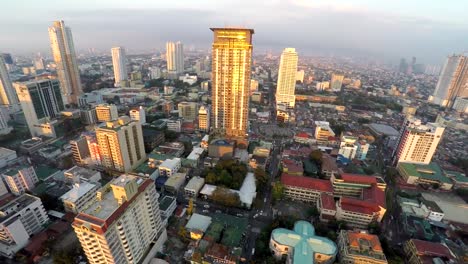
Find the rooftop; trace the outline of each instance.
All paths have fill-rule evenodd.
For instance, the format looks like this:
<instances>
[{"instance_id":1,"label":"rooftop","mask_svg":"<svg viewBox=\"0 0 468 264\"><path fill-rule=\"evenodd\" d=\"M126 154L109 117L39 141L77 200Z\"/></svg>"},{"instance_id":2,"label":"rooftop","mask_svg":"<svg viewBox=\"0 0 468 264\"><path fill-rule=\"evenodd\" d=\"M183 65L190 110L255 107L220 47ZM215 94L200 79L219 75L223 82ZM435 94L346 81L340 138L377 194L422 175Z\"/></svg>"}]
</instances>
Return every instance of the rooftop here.
<instances>
[{"instance_id":1,"label":"rooftop","mask_svg":"<svg viewBox=\"0 0 468 264\"><path fill-rule=\"evenodd\" d=\"M382 124L373 123L368 126L377 133L380 134L388 136L398 136L399 134L399 132L397 130L390 126L383 124Z\"/></svg>"},{"instance_id":2,"label":"rooftop","mask_svg":"<svg viewBox=\"0 0 468 264\"><path fill-rule=\"evenodd\" d=\"M160 210L164 211L174 202L176 198L171 196L167 196L167 195L163 197L159 201L159 206Z\"/></svg>"},{"instance_id":3,"label":"rooftop","mask_svg":"<svg viewBox=\"0 0 468 264\"><path fill-rule=\"evenodd\" d=\"M2 147L0 147L0 158L5 158L7 156L15 154L16 156L16 151Z\"/></svg>"},{"instance_id":4,"label":"rooftop","mask_svg":"<svg viewBox=\"0 0 468 264\"><path fill-rule=\"evenodd\" d=\"M301 176L296 176L283 173L281 176L281 183L285 185L298 187L302 188L311 189L317 190L323 192L327 192L332 193L333 191L332 185L330 181L326 180L319 179Z\"/></svg>"},{"instance_id":5,"label":"rooftop","mask_svg":"<svg viewBox=\"0 0 468 264\"><path fill-rule=\"evenodd\" d=\"M378 236L374 235L368 233L363 231L359 232L348 231L342 230L342 234L346 237L347 245L346 243L348 253L350 254L364 256L371 258L382 260L386 260L386 258L379 240Z\"/></svg>"},{"instance_id":6,"label":"rooftop","mask_svg":"<svg viewBox=\"0 0 468 264\"><path fill-rule=\"evenodd\" d=\"M78 184L74 184L72 189L60 197L60 199L64 201L66 200L71 202L75 202L80 198L95 188L96 188L96 185L91 183L85 182L83 182Z\"/></svg>"},{"instance_id":7,"label":"rooftop","mask_svg":"<svg viewBox=\"0 0 468 264\"><path fill-rule=\"evenodd\" d=\"M179 158L174 158L172 159L167 159L162 162L159 166L161 168L172 168L176 167L176 165L181 163L181 159Z\"/></svg>"},{"instance_id":8,"label":"rooftop","mask_svg":"<svg viewBox=\"0 0 468 264\"><path fill-rule=\"evenodd\" d=\"M451 183L450 179L443 174L442 170L438 164L433 162L429 164L419 164L403 162L399 162L397 166L399 167L409 175L414 177L423 178L428 180L437 181L443 183Z\"/></svg>"},{"instance_id":9,"label":"rooftop","mask_svg":"<svg viewBox=\"0 0 468 264\"><path fill-rule=\"evenodd\" d=\"M191 230L199 230L203 232L206 232L212 221L212 219L211 217L195 213L194 213L186 225L186 229Z\"/></svg>"},{"instance_id":10,"label":"rooftop","mask_svg":"<svg viewBox=\"0 0 468 264\"><path fill-rule=\"evenodd\" d=\"M98 172L93 170L82 167L76 166L75 166L64 172L65 175L68 175L67 174L80 177L80 178L89 179L98 173Z\"/></svg>"},{"instance_id":11,"label":"rooftop","mask_svg":"<svg viewBox=\"0 0 468 264\"><path fill-rule=\"evenodd\" d=\"M203 148L195 147L194 147L192 151L188 156L187 159L192 160L198 160L201 154L202 155L204 151L204 149Z\"/></svg>"},{"instance_id":12,"label":"rooftop","mask_svg":"<svg viewBox=\"0 0 468 264\"><path fill-rule=\"evenodd\" d=\"M13 200L6 204L1 207L0 208L0 223L3 223L12 217L18 212L29 206L31 204L35 202L40 200L39 198L28 194L22 194L22 195Z\"/></svg>"},{"instance_id":13,"label":"rooftop","mask_svg":"<svg viewBox=\"0 0 468 264\"><path fill-rule=\"evenodd\" d=\"M273 230L271 235L271 239L282 245L285 245L293 248L292 258L293 262L298 264L303 263L315 263L315 253L318 253L326 255L337 255L337 248L334 242L327 238L316 236L314 227L309 222L303 221L297 221L294 226L294 230L290 230L282 228L278 228Z\"/></svg>"},{"instance_id":14,"label":"rooftop","mask_svg":"<svg viewBox=\"0 0 468 264\"><path fill-rule=\"evenodd\" d=\"M411 240L414 244L418 253L425 256L442 257L446 257L451 258L451 254L449 250L446 246L439 243L437 243L426 241L415 239L411 239Z\"/></svg>"},{"instance_id":15,"label":"rooftop","mask_svg":"<svg viewBox=\"0 0 468 264\"><path fill-rule=\"evenodd\" d=\"M57 168L53 168L46 165L40 165L35 168L35 170L36 174L40 180L44 180L51 176L59 171Z\"/></svg>"},{"instance_id":16,"label":"rooftop","mask_svg":"<svg viewBox=\"0 0 468 264\"><path fill-rule=\"evenodd\" d=\"M379 212L380 210L379 206L375 203L371 201L362 200L354 198L346 197L342 197L340 200L340 205L342 209L346 211L359 213L362 214L371 215L375 213L375 212Z\"/></svg>"},{"instance_id":17,"label":"rooftop","mask_svg":"<svg viewBox=\"0 0 468 264\"><path fill-rule=\"evenodd\" d=\"M196 190L196 191L200 190L203 186L205 182L205 179L200 177L192 177L185 187L185 189L192 190Z\"/></svg>"}]
</instances>

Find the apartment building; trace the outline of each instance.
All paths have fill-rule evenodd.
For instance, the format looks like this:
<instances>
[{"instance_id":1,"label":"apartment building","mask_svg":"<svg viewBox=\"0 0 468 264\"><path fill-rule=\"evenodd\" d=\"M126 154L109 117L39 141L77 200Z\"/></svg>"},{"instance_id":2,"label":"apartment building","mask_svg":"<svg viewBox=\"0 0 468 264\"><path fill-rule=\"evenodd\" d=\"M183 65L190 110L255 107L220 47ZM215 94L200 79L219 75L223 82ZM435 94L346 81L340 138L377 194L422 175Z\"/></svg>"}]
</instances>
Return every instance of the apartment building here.
<instances>
[{"instance_id":1,"label":"apartment building","mask_svg":"<svg viewBox=\"0 0 468 264\"><path fill-rule=\"evenodd\" d=\"M77 214L85 210L90 202L93 201L100 186L100 183L94 183L83 182L79 183L75 183L72 189L60 197L60 199L63 202L65 211Z\"/></svg>"},{"instance_id":2,"label":"apartment building","mask_svg":"<svg viewBox=\"0 0 468 264\"><path fill-rule=\"evenodd\" d=\"M97 121L100 122L105 122L112 121L118 119L118 113L117 106L112 104L101 104L97 106L96 105L95 111L96 109L96 113Z\"/></svg>"},{"instance_id":3,"label":"apartment building","mask_svg":"<svg viewBox=\"0 0 468 264\"><path fill-rule=\"evenodd\" d=\"M2 176L10 190L12 194L18 195L22 194L27 191L31 191L39 181L39 180L33 167L29 165L15 165L2 174Z\"/></svg>"},{"instance_id":4,"label":"apartment building","mask_svg":"<svg viewBox=\"0 0 468 264\"><path fill-rule=\"evenodd\" d=\"M284 173L281 176L281 182L284 186L284 190L285 196L291 199L300 201L316 203L322 193L333 194L333 189L330 181L301 176L291 175Z\"/></svg>"}]
</instances>

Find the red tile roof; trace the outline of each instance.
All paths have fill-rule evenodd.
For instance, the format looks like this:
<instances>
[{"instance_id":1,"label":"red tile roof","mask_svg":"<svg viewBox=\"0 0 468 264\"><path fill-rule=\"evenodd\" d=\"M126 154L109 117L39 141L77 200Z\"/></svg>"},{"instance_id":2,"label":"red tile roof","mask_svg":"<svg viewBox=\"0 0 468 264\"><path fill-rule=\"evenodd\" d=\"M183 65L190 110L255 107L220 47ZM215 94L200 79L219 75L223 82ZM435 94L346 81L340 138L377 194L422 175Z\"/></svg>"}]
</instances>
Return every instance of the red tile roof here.
<instances>
[{"instance_id":1,"label":"red tile roof","mask_svg":"<svg viewBox=\"0 0 468 264\"><path fill-rule=\"evenodd\" d=\"M439 243L437 243L426 241L415 239L410 240L413 242L417 250L418 254L418 255L422 255L438 257L444 257L451 258L451 255L449 249L445 246Z\"/></svg>"},{"instance_id":2,"label":"red tile roof","mask_svg":"<svg viewBox=\"0 0 468 264\"><path fill-rule=\"evenodd\" d=\"M375 204L371 202L366 201L353 198L346 197L342 197L340 201L341 208L345 211L355 212L358 213L370 215L380 211L379 207Z\"/></svg>"},{"instance_id":3,"label":"red tile roof","mask_svg":"<svg viewBox=\"0 0 468 264\"><path fill-rule=\"evenodd\" d=\"M336 211L336 204L333 196L326 193L322 193L321 196L321 204L322 208L330 210L332 210Z\"/></svg>"},{"instance_id":4,"label":"red tile roof","mask_svg":"<svg viewBox=\"0 0 468 264\"><path fill-rule=\"evenodd\" d=\"M379 188L374 184L373 184L371 188L369 188L363 189L363 200L365 200L369 202L372 202L384 208L386 208L386 205L385 192Z\"/></svg>"},{"instance_id":5,"label":"red tile roof","mask_svg":"<svg viewBox=\"0 0 468 264\"><path fill-rule=\"evenodd\" d=\"M332 193L333 189L330 181L307 177L301 176L296 176L283 173L281 176L281 183L284 185L297 187L316 190L321 192L325 192Z\"/></svg>"},{"instance_id":6,"label":"red tile roof","mask_svg":"<svg viewBox=\"0 0 468 264\"><path fill-rule=\"evenodd\" d=\"M297 134L296 133L296 137L305 138L309 138L310 136L305 132L301 132Z\"/></svg>"},{"instance_id":7,"label":"red tile roof","mask_svg":"<svg viewBox=\"0 0 468 264\"><path fill-rule=\"evenodd\" d=\"M375 177L366 175L356 174L344 173L342 174L341 175L341 179L342 179L346 182L353 183L357 183L370 184L377 183L377 181Z\"/></svg>"}]
</instances>

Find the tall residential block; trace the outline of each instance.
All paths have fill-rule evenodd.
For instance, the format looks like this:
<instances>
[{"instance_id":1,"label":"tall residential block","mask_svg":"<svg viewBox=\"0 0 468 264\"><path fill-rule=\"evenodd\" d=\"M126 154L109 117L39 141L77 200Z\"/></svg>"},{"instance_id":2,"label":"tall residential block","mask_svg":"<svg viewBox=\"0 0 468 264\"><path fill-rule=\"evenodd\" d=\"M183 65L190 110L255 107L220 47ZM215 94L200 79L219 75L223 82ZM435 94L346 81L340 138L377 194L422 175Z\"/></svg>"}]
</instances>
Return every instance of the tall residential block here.
<instances>
[{"instance_id":1,"label":"tall residential block","mask_svg":"<svg viewBox=\"0 0 468 264\"><path fill-rule=\"evenodd\" d=\"M433 95L429 99L429 101L440 106L447 107L452 107L456 98L459 97L468 97L468 57L464 55L453 55L448 57L441 71L437 85Z\"/></svg>"},{"instance_id":2,"label":"tall residential block","mask_svg":"<svg viewBox=\"0 0 468 264\"><path fill-rule=\"evenodd\" d=\"M167 65L167 69L169 72L182 73L184 72L184 57L183 44L180 42L167 42L166 45L166 53Z\"/></svg>"},{"instance_id":3,"label":"tall residential block","mask_svg":"<svg viewBox=\"0 0 468 264\"><path fill-rule=\"evenodd\" d=\"M210 128L210 108L207 106L201 106L198 112L198 116L199 126L198 125L199 130L207 132L209 132Z\"/></svg>"},{"instance_id":4,"label":"tall residential block","mask_svg":"<svg viewBox=\"0 0 468 264\"><path fill-rule=\"evenodd\" d=\"M212 126L217 130L229 137L239 137L244 138L248 130L249 92L251 81L252 41L253 29L233 28L210 28L214 33L214 40L212 46Z\"/></svg>"},{"instance_id":5,"label":"tall residential block","mask_svg":"<svg viewBox=\"0 0 468 264\"><path fill-rule=\"evenodd\" d=\"M178 104L179 117L183 118L185 120L192 121L196 119L198 111L198 104L195 102L182 102Z\"/></svg>"},{"instance_id":6,"label":"tall residential block","mask_svg":"<svg viewBox=\"0 0 468 264\"><path fill-rule=\"evenodd\" d=\"M5 135L10 133L13 129L13 128L8 125L8 121L10 120L9 112L10 112L8 107L4 107L0 106L0 135Z\"/></svg>"},{"instance_id":7,"label":"tall residential block","mask_svg":"<svg viewBox=\"0 0 468 264\"><path fill-rule=\"evenodd\" d=\"M128 175L122 175L110 182L110 188L101 189L96 196L96 200L86 209L77 215L72 225L90 264L133 263L141 263L153 244L160 250L167 238L167 234L161 220L158 199L159 195L156 191L154 182L150 179L144 179Z\"/></svg>"},{"instance_id":8,"label":"tall residential block","mask_svg":"<svg viewBox=\"0 0 468 264\"><path fill-rule=\"evenodd\" d=\"M65 26L64 21L54 21L53 25L49 29L49 34L53 58L57 66L57 74L61 84L61 88L65 104L69 104L71 103L78 104L78 98L82 93L82 89L80 76L78 68L73 40L71 30L70 28Z\"/></svg>"},{"instance_id":9,"label":"tall residential block","mask_svg":"<svg viewBox=\"0 0 468 264\"><path fill-rule=\"evenodd\" d=\"M122 47L113 47L111 50L113 66L115 82L115 87L120 87L122 83L122 81L124 81L128 80L128 74L126 66L127 62L125 49Z\"/></svg>"},{"instance_id":10,"label":"tall residential block","mask_svg":"<svg viewBox=\"0 0 468 264\"><path fill-rule=\"evenodd\" d=\"M27 194L22 194L22 195L0 207L0 242L2 246L0 248L0 255L10 258L13 258L17 252L27 245L31 236L38 233L43 230L49 219L40 198Z\"/></svg>"},{"instance_id":11,"label":"tall residential block","mask_svg":"<svg viewBox=\"0 0 468 264\"><path fill-rule=\"evenodd\" d=\"M29 128L31 135L36 136L41 135L40 125L46 123L59 116L60 112L64 110L64 104L61 92L59 80L54 80L44 79L46 80L41 80L19 83L14 83L15 88Z\"/></svg>"},{"instance_id":12,"label":"tall residential block","mask_svg":"<svg viewBox=\"0 0 468 264\"><path fill-rule=\"evenodd\" d=\"M144 109L141 105L138 109L133 109L129 111L129 113L131 120L137 121L141 123L142 124L146 124L146 114Z\"/></svg>"},{"instance_id":13,"label":"tall residential block","mask_svg":"<svg viewBox=\"0 0 468 264\"><path fill-rule=\"evenodd\" d=\"M39 181L38 177L33 167L29 165L20 165L13 167L2 173L2 176L10 190L14 195L19 195L27 191L31 191Z\"/></svg>"},{"instance_id":14,"label":"tall residential block","mask_svg":"<svg viewBox=\"0 0 468 264\"><path fill-rule=\"evenodd\" d=\"M17 96L12 84L3 56L0 56L0 104L4 106L8 106L12 112L15 112L20 110Z\"/></svg>"},{"instance_id":15,"label":"tall residential block","mask_svg":"<svg viewBox=\"0 0 468 264\"><path fill-rule=\"evenodd\" d=\"M298 54L294 48L286 48L282 53L279 66L277 87L276 92L276 104L283 104L290 108L294 108L295 102L295 92L296 78L298 59Z\"/></svg>"},{"instance_id":16,"label":"tall residential block","mask_svg":"<svg viewBox=\"0 0 468 264\"><path fill-rule=\"evenodd\" d=\"M97 121L100 122L105 122L112 121L118 119L118 113L117 106L112 104L102 104L95 107L96 111Z\"/></svg>"},{"instance_id":17,"label":"tall residential block","mask_svg":"<svg viewBox=\"0 0 468 264\"><path fill-rule=\"evenodd\" d=\"M133 121L132 122L128 116L121 116L118 120L106 122L106 127L100 127L96 129L96 136L99 147L102 165L107 168L123 172L127 172L134 169L144 161L146 157L143 140L142 126L139 122Z\"/></svg>"},{"instance_id":18,"label":"tall residential block","mask_svg":"<svg viewBox=\"0 0 468 264\"><path fill-rule=\"evenodd\" d=\"M333 73L331 77L331 81L330 86L331 84L331 89L333 92L337 92L341 91L344 78L344 75L335 73Z\"/></svg>"},{"instance_id":19,"label":"tall residential block","mask_svg":"<svg viewBox=\"0 0 468 264\"><path fill-rule=\"evenodd\" d=\"M393 154L393 160L394 164L401 162L408 162L413 163L428 164L430 163L443 134L445 128L433 123L422 124L421 120L412 117L406 118L399 134L398 144Z\"/></svg>"},{"instance_id":20,"label":"tall residential block","mask_svg":"<svg viewBox=\"0 0 468 264\"><path fill-rule=\"evenodd\" d=\"M84 164L86 159L90 157L90 153L89 148L86 137L81 137L75 140L71 140L70 143L72 154L73 160L75 164Z\"/></svg>"}]
</instances>

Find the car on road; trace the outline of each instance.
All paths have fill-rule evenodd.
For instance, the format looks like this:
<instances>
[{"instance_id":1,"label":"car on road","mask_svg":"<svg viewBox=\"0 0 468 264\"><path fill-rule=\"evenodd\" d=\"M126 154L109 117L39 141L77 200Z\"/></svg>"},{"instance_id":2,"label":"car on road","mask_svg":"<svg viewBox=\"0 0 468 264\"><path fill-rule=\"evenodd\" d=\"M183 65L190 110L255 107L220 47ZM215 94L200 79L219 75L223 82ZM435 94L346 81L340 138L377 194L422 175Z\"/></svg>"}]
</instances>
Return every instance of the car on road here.
<instances>
[{"instance_id":1,"label":"car on road","mask_svg":"<svg viewBox=\"0 0 468 264\"><path fill-rule=\"evenodd\" d=\"M241 213L237 213L239 214L236 214L236 216L241 217L245 216Z\"/></svg>"},{"instance_id":2,"label":"car on road","mask_svg":"<svg viewBox=\"0 0 468 264\"><path fill-rule=\"evenodd\" d=\"M208 205L204 205L204 208L210 208L210 206Z\"/></svg>"},{"instance_id":3,"label":"car on road","mask_svg":"<svg viewBox=\"0 0 468 264\"><path fill-rule=\"evenodd\" d=\"M201 212L206 213L210 212L208 211L210 210L204 210Z\"/></svg>"}]
</instances>

